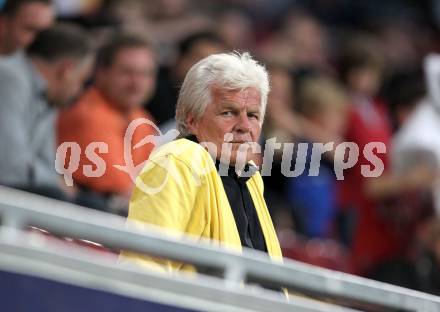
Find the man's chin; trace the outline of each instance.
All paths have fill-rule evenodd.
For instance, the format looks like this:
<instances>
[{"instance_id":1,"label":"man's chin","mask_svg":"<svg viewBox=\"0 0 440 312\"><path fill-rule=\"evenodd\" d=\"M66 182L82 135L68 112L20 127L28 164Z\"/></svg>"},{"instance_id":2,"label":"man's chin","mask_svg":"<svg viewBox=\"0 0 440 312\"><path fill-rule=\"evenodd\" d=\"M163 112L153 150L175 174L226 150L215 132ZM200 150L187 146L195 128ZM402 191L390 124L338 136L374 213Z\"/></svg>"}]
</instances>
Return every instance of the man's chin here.
<instances>
[{"instance_id":1,"label":"man's chin","mask_svg":"<svg viewBox=\"0 0 440 312\"><path fill-rule=\"evenodd\" d=\"M73 98L71 99L59 99L51 100L49 103L49 105L55 108L60 109L67 108L73 105L77 100L77 98Z\"/></svg>"},{"instance_id":2,"label":"man's chin","mask_svg":"<svg viewBox=\"0 0 440 312\"><path fill-rule=\"evenodd\" d=\"M252 155L249 153L241 154L243 153L232 152L229 158L228 157L224 157L227 159L221 159L222 162L227 163L227 161L230 166L236 166L236 165L240 166L244 166L247 163L252 159Z\"/></svg>"}]
</instances>

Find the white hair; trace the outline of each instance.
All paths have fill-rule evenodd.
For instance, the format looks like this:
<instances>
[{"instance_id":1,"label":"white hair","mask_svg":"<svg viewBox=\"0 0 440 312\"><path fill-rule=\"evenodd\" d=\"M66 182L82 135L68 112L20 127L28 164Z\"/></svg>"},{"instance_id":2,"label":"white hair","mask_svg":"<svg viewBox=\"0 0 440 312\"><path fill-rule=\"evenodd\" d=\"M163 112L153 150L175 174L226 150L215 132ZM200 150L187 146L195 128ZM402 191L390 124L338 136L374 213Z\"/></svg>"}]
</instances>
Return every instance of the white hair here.
<instances>
[{"instance_id":1,"label":"white hair","mask_svg":"<svg viewBox=\"0 0 440 312\"><path fill-rule=\"evenodd\" d=\"M250 87L254 87L259 91L261 100L261 124L263 123L269 89L269 78L265 67L253 59L249 53L224 53L211 55L201 60L191 67L186 76L182 85L177 103L176 114L177 127L182 137L190 134L186 122L188 116L191 112L195 118L200 118L203 114L206 108L211 102L211 90L214 86L221 89L232 90L243 90Z\"/></svg>"}]
</instances>

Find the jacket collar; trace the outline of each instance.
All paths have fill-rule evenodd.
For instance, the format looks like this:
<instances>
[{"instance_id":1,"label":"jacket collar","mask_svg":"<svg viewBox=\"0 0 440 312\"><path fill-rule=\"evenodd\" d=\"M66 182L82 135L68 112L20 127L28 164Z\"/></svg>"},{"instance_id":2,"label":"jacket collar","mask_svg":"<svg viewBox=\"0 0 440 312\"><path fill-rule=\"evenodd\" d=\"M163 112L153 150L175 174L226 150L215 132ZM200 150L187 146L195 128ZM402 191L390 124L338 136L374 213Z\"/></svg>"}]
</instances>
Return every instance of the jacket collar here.
<instances>
[{"instance_id":1,"label":"jacket collar","mask_svg":"<svg viewBox=\"0 0 440 312\"><path fill-rule=\"evenodd\" d=\"M229 165L221 163L219 159L215 159L214 162L218 173L222 176L228 176L245 182L251 178L258 170L258 167L251 162L246 163L242 170L237 170L234 165ZM196 143L200 143L199 142L196 136L191 134L185 138Z\"/></svg>"}]
</instances>

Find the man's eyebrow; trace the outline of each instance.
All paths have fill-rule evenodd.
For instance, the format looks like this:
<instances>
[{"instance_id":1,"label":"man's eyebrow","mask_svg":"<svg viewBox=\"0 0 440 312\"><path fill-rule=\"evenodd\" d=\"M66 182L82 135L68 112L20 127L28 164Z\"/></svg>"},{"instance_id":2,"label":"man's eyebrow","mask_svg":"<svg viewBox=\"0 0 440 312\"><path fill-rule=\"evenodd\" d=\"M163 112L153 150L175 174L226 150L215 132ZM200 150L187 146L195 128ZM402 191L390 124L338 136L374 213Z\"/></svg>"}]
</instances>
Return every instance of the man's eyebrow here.
<instances>
[{"instance_id":1,"label":"man's eyebrow","mask_svg":"<svg viewBox=\"0 0 440 312\"><path fill-rule=\"evenodd\" d=\"M257 106L259 107L250 107L248 110L248 112L255 113L260 113L261 111L261 107Z\"/></svg>"},{"instance_id":2,"label":"man's eyebrow","mask_svg":"<svg viewBox=\"0 0 440 312\"><path fill-rule=\"evenodd\" d=\"M222 111L224 109L235 109L239 108L239 105L233 102L229 101L224 101L220 104L222 104L221 107Z\"/></svg>"},{"instance_id":3,"label":"man's eyebrow","mask_svg":"<svg viewBox=\"0 0 440 312\"><path fill-rule=\"evenodd\" d=\"M221 102L221 107L220 105L219 110L240 110L241 107L242 106L232 101L224 100L226 101ZM258 104L258 106L249 107L248 110L248 112L253 113L259 113L261 112L261 108Z\"/></svg>"}]
</instances>

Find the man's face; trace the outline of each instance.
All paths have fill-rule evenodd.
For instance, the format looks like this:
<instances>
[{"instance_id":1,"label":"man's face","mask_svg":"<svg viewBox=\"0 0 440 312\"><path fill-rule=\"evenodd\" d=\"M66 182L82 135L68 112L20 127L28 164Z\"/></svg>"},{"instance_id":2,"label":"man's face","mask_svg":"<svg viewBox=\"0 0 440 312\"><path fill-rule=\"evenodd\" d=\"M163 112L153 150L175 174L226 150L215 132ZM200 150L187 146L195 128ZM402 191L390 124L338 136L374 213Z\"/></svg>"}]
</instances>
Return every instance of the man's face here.
<instances>
[{"instance_id":1,"label":"man's face","mask_svg":"<svg viewBox=\"0 0 440 312\"><path fill-rule=\"evenodd\" d=\"M63 107L71 103L78 97L82 90L86 80L90 75L93 61L91 56L85 59L79 60L60 60L54 67L55 74L52 83L54 87L53 89L51 101L57 106Z\"/></svg>"},{"instance_id":2,"label":"man's face","mask_svg":"<svg viewBox=\"0 0 440 312\"><path fill-rule=\"evenodd\" d=\"M16 13L14 16L4 18L3 24L1 48L2 52L6 54L13 53L17 50L26 48L27 46L31 44L37 34L43 30L51 26L54 21L55 15L53 7L44 3L32 2L23 5Z\"/></svg>"},{"instance_id":3,"label":"man's face","mask_svg":"<svg viewBox=\"0 0 440 312\"><path fill-rule=\"evenodd\" d=\"M155 88L156 69L155 58L152 51L143 47L131 47L122 49L117 53L112 64L108 68L102 69L98 72L97 83L107 97L116 105L122 109L125 110L142 105L145 101L151 97Z\"/></svg>"},{"instance_id":4,"label":"man's face","mask_svg":"<svg viewBox=\"0 0 440 312\"><path fill-rule=\"evenodd\" d=\"M190 117L187 121L190 130L197 138L199 142L209 142L214 144L217 149L217 159L220 159L222 151L222 145L224 142L225 134L232 133L230 162L233 166L236 162L240 145L244 144L240 149L248 152L243 156L246 161L250 161L253 155L250 148L243 148L250 142L257 142L261 132L261 97L259 92L256 88L252 87L240 91L234 90L224 90L214 87L211 91L212 102L207 107L202 116L199 119Z\"/></svg>"}]
</instances>

